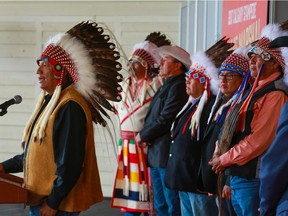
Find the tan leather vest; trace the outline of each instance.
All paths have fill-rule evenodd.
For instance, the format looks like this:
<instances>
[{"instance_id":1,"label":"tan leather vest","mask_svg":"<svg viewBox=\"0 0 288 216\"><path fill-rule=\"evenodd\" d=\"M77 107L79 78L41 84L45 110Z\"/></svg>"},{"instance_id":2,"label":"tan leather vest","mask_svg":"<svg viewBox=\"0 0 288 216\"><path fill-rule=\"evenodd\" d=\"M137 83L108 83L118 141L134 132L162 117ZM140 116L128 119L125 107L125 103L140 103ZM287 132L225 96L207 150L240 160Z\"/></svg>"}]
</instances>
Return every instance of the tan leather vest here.
<instances>
[{"instance_id":1,"label":"tan leather vest","mask_svg":"<svg viewBox=\"0 0 288 216\"><path fill-rule=\"evenodd\" d=\"M85 210L95 203L102 201L103 199L95 151L93 127L91 114L88 105L78 92L74 88L73 86L69 86L61 92L61 95L58 103L56 107L49 118L42 143L38 140L34 140L31 138L27 155L24 164L24 176L25 186L29 192L27 205L37 205L42 203L45 198L49 195L53 186L53 182L57 176L55 176L56 166L54 160L53 141L52 143L53 135L53 125L59 111L63 105L69 101L75 101L82 107L85 113L87 122L86 125L86 141L85 156L83 166L83 170L77 182L70 192L62 201L58 209L64 211L73 212L77 212Z\"/></svg>"}]
</instances>

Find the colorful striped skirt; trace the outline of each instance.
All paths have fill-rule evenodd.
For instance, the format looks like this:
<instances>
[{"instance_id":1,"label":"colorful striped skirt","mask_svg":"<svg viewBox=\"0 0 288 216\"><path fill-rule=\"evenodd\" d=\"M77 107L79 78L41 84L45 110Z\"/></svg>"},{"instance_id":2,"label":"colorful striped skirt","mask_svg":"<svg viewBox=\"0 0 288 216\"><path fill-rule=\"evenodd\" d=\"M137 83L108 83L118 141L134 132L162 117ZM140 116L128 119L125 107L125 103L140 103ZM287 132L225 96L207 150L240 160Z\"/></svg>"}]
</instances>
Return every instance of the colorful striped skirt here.
<instances>
[{"instance_id":1,"label":"colorful striped skirt","mask_svg":"<svg viewBox=\"0 0 288 216\"><path fill-rule=\"evenodd\" d=\"M115 207L120 208L124 211L133 212L148 212L150 208L149 203L149 178L147 166L146 161L147 152L147 148L144 149L135 144L134 140L135 134L134 132L126 131L121 131L121 138L118 144L119 151L118 160L118 166L116 174L112 199L111 203L111 207Z\"/></svg>"}]
</instances>

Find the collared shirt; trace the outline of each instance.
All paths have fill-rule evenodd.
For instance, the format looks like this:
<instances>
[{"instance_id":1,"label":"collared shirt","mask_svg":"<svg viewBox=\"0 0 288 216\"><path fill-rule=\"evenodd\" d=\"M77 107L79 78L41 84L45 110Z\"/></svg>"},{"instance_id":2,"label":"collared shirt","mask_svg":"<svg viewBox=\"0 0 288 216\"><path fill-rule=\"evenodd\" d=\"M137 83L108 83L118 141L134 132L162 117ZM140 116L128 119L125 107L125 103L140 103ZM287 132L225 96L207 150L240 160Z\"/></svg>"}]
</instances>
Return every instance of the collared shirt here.
<instances>
[{"instance_id":1,"label":"collared shirt","mask_svg":"<svg viewBox=\"0 0 288 216\"><path fill-rule=\"evenodd\" d=\"M234 164L243 165L255 158L264 153L270 145L275 137L277 125L281 110L284 104L288 101L287 96L283 92L277 91L273 91L266 94L257 100L254 104L252 109L253 109L254 116L251 122L251 134L247 136L237 144L225 153L220 156L221 163L225 168ZM266 85L272 81L276 80L281 74L280 72L275 72L265 79L260 81L256 91L262 88Z\"/></svg>"},{"instance_id":2,"label":"collared shirt","mask_svg":"<svg viewBox=\"0 0 288 216\"><path fill-rule=\"evenodd\" d=\"M186 103L181 110L180 110L175 118L175 119L171 127L171 134L172 132L173 131L176 118L184 112L185 112L196 103L197 103L197 102L201 97L201 96L195 99L196 98L194 98L190 95Z\"/></svg>"},{"instance_id":3,"label":"collared shirt","mask_svg":"<svg viewBox=\"0 0 288 216\"><path fill-rule=\"evenodd\" d=\"M197 98L194 98L190 95L187 102L186 103L181 110L177 115L176 117L180 115L185 109L186 111L186 108L194 105L201 97L201 96Z\"/></svg>"}]
</instances>

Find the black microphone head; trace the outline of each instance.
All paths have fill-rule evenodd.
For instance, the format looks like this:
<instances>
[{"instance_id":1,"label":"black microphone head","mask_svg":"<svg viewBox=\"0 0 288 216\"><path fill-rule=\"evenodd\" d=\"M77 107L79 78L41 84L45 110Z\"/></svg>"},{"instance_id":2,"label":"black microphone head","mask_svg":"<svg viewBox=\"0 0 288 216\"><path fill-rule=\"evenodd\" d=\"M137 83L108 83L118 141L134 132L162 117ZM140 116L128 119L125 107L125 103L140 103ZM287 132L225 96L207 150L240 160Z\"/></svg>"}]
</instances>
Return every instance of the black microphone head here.
<instances>
[{"instance_id":1,"label":"black microphone head","mask_svg":"<svg viewBox=\"0 0 288 216\"><path fill-rule=\"evenodd\" d=\"M22 97L19 95L18 95L14 96L15 105L16 104L18 104L22 102Z\"/></svg>"}]
</instances>

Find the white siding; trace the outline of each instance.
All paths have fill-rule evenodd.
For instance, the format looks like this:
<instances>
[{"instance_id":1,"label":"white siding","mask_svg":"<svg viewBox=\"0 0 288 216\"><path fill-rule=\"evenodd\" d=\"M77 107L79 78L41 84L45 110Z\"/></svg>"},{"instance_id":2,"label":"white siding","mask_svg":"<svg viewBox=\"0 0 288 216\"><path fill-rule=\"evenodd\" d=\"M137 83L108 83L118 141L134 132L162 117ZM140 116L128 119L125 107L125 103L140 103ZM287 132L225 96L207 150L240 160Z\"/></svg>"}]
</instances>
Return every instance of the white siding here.
<instances>
[{"instance_id":1,"label":"white siding","mask_svg":"<svg viewBox=\"0 0 288 216\"><path fill-rule=\"evenodd\" d=\"M176 1L93 1L88 1L22 1L10 1L0 2L0 104L18 94L22 96L23 100L21 104L9 107L7 114L0 119L0 161L7 159L21 151L20 142L24 126L30 115L38 98L39 90L35 73L37 67L35 61L40 54L43 46L47 39L57 33L65 31L79 22L87 19L103 22L111 29L122 46L127 55L129 55L134 44L144 40L148 33L155 31L161 31L167 34L174 43L178 44L180 3ZM114 149L115 144L109 137L107 130L95 125L95 129L96 151L103 189L104 196L111 197L116 165L116 158ZM117 125L114 117L113 119L115 129L111 128L113 134L117 134Z\"/></svg>"},{"instance_id":2,"label":"white siding","mask_svg":"<svg viewBox=\"0 0 288 216\"><path fill-rule=\"evenodd\" d=\"M186 5L183 4L181 16L181 46L186 49L192 54L196 52L205 50L216 42L220 38L222 15L222 1L200 0L187 0Z\"/></svg>"}]
</instances>

